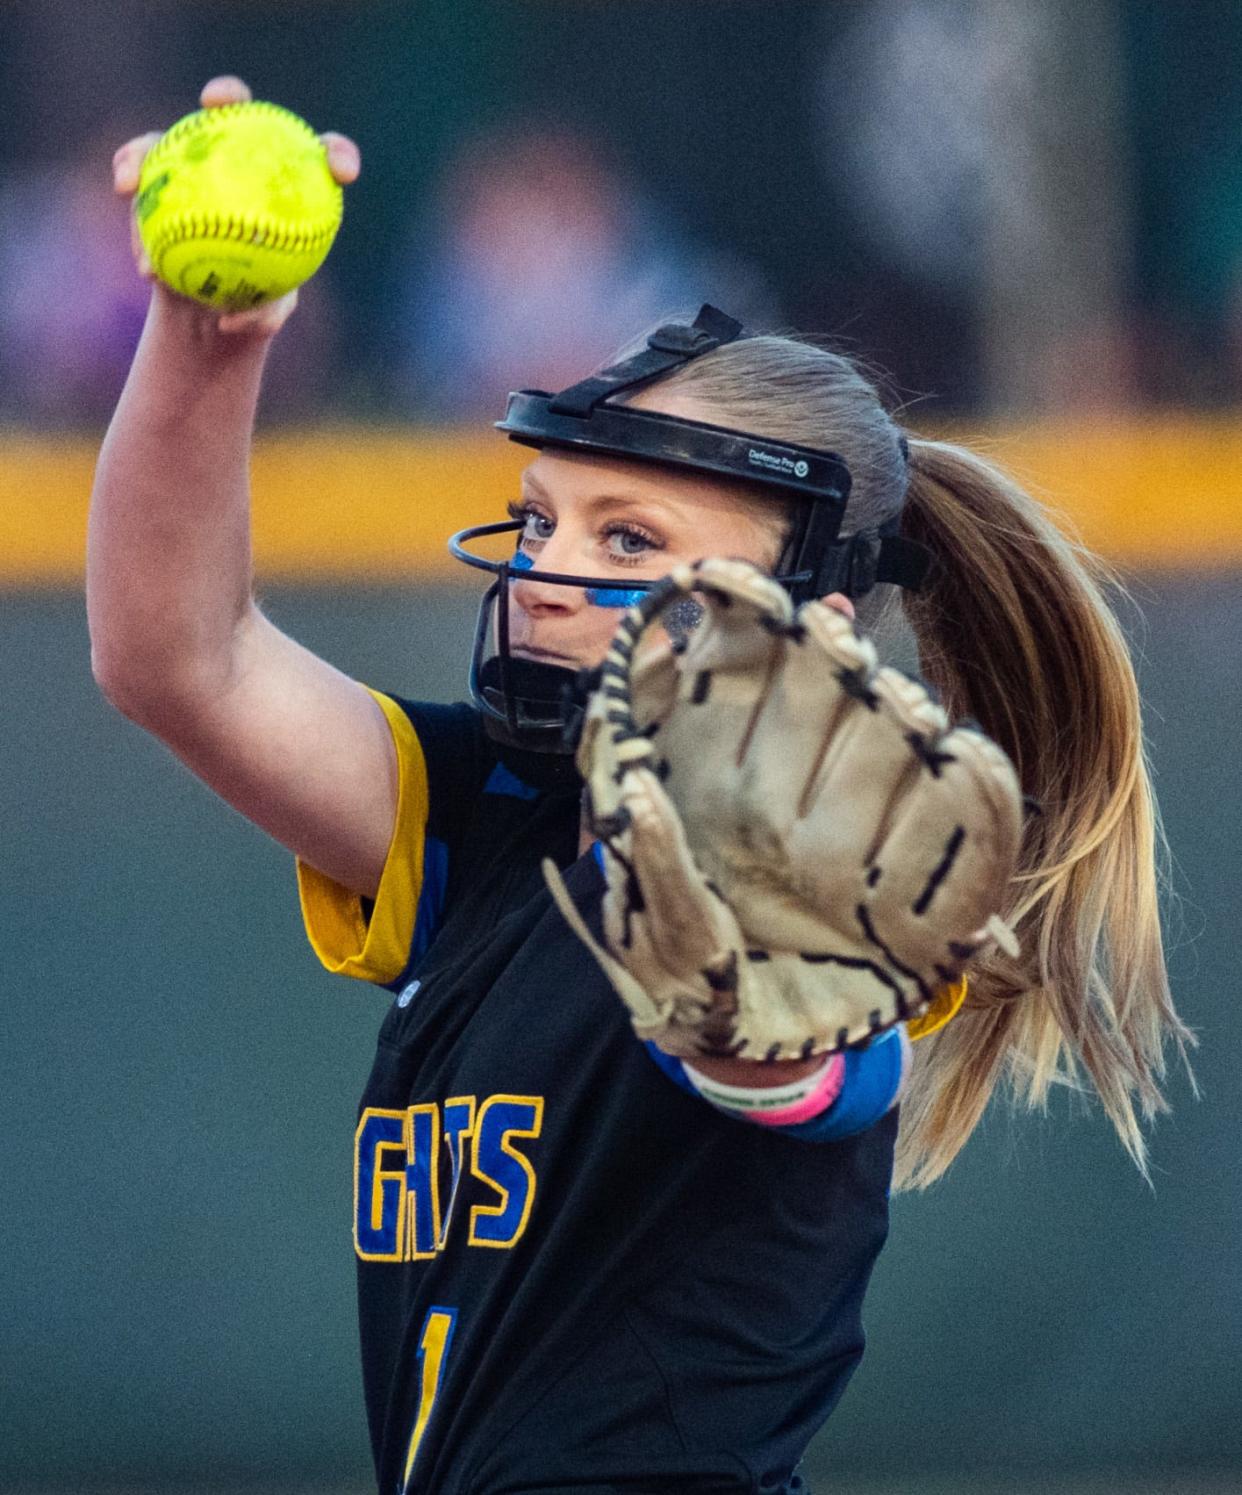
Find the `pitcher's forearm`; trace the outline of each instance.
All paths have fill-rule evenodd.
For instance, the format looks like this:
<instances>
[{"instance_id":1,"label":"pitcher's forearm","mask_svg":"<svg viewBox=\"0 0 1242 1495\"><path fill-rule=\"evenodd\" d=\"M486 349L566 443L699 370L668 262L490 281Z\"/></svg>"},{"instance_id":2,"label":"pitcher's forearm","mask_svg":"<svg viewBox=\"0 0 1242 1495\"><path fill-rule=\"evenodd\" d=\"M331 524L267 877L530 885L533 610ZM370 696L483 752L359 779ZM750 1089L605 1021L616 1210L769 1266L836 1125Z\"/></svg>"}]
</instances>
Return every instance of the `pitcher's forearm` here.
<instances>
[{"instance_id":1,"label":"pitcher's forearm","mask_svg":"<svg viewBox=\"0 0 1242 1495\"><path fill-rule=\"evenodd\" d=\"M139 350L101 451L94 484L88 540L87 597L95 675L113 697L153 690L174 692L227 672L234 633L251 606L249 456L255 411L269 339L259 334L221 334L211 313L157 289Z\"/></svg>"}]
</instances>

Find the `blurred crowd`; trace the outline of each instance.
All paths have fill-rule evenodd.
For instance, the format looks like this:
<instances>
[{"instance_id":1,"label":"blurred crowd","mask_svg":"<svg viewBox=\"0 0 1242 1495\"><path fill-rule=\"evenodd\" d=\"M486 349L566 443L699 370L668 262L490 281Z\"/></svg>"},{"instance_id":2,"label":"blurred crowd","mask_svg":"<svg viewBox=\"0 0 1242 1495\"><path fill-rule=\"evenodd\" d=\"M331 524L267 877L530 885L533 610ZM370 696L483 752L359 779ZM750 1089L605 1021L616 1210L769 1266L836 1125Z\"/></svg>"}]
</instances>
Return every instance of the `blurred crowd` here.
<instances>
[{"instance_id":1,"label":"blurred crowd","mask_svg":"<svg viewBox=\"0 0 1242 1495\"><path fill-rule=\"evenodd\" d=\"M761 273L727 251L700 242L606 161L596 142L567 130L508 130L471 139L449 162L411 237L395 244L387 276L391 310L368 392L372 409L443 422L482 420L502 413L506 392L521 386L561 387L610 357L641 328L699 303L708 292L745 318L770 319L774 307ZM0 180L0 283L8 288L0 307L0 417L56 427L105 419L116 400L144 321L149 290L133 268L125 205L111 190L108 143L97 140L74 157ZM300 416L327 406L340 392L345 348L340 300L330 266L302 290L298 313L278 340L265 393L268 417Z\"/></svg>"},{"instance_id":2,"label":"blurred crowd","mask_svg":"<svg viewBox=\"0 0 1242 1495\"><path fill-rule=\"evenodd\" d=\"M603 0L554 33L547 4L515 0L515 10L544 15L526 88L500 80L443 110L437 134L422 126L422 153L396 114L375 152L396 207L368 233L345 234L277 345L264 417L295 422L332 416L456 423L494 419L511 387L561 387L609 358L640 329L710 299L755 325L826 335L896 371L898 399L960 409L1038 414L1161 404L1227 405L1242 390L1242 71L1221 61L1242 48L1240 7L1209 0L1174 24L1142 0L1002 6L986 0L855 0L849 5L730 0L716 29L701 4L668 5L646 55L637 24L648 0ZM99 424L114 404L143 322L147 293L131 264L124 207L109 190L110 139L80 103L49 140L43 90L92 66L91 87L105 87L97 55L105 30L71 44L78 8L15 1L20 23L0 37L0 87L13 89L6 116L40 135L40 152L13 151L0 165L0 422L56 429ZM201 77L217 69L192 3L161 14L162 86L101 114L165 124L172 72ZM779 62L749 49L754 78L737 65L750 35L769 35L785 49ZM359 6L378 23L366 35L382 70L385 5ZM599 97L605 67L629 89L626 110ZM582 39L591 26L616 46L601 58ZM684 99L669 101L667 78L684 77ZM686 51L650 71L671 40ZM268 93L281 93L280 67L269 67ZM297 80L290 74L283 101L298 105Z\"/></svg>"}]
</instances>

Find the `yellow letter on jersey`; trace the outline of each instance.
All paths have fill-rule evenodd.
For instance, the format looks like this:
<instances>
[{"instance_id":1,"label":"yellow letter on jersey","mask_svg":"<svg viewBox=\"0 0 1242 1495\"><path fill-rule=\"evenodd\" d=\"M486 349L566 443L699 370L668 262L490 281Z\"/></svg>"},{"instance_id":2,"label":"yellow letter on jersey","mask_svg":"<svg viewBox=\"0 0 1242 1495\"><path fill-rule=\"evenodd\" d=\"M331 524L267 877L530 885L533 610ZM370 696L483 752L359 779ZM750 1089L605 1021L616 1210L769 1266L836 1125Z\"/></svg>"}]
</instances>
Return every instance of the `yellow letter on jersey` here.
<instances>
[{"instance_id":1,"label":"yellow letter on jersey","mask_svg":"<svg viewBox=\"0 0 1242 1495\"><path fill-rule=\"evenodd\" d=\"M430 1308L427 1314L420 1339L418 1356L420 1364L420 1389L418 1410L407 1455L402 1482L402 1490L407 1489L417 1454L425 1433L439 1388L456 1321L456 1309Z\"/></svg>"}]
</instances>

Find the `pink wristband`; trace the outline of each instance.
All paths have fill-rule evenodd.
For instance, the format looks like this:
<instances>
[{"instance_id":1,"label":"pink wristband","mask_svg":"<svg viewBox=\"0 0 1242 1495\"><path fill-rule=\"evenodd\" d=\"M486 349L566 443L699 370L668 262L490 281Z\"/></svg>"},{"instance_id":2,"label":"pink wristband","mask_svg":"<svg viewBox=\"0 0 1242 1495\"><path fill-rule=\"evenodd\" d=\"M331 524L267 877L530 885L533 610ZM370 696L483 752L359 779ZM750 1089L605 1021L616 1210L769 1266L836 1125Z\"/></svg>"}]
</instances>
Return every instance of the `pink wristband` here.
<instances>
[{"instance_id":1,"label":"pink wristband","mask_svg":"<svg viewBox=\"0 0 1242 1495\"><path fill-rule=\"evenodd\" d=\"M735 1086L715 1080L695 1070L689 1062L683 1061L683 1068L688 1078L703 1097L719 1108L739 1115L758 1124L777 1127L791 1125L810 1120L826 1111L837 1099L844 1083L845 1063L843 1054L829 1055L820 1069L791 1084L768 1088Z\"/></svg>"}]
</instances>

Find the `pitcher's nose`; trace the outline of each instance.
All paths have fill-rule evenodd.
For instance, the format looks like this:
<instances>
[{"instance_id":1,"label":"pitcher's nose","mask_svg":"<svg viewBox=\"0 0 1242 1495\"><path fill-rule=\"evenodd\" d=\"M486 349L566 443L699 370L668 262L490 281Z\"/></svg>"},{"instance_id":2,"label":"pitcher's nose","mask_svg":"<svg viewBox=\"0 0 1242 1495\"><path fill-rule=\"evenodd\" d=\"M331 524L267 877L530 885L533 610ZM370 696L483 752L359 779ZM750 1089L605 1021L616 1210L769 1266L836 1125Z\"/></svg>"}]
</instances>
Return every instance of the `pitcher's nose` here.
<instances>
[{"instance_id":1,"label":"pitcher's nose","mask_svg":"<svg viewBox=\"0 0 1242 1495\"><path fill-rule=\"evenodd\" d=\"M587 605L586 589L577 586L523 579L521 573L533 570L559 570L548 559L549 546L545 546L537 563L533 558L523 552L517 552L510 564L511 577L510 591L514 604L529 617L572 616Z\"/></svg>"}]
</instances>

